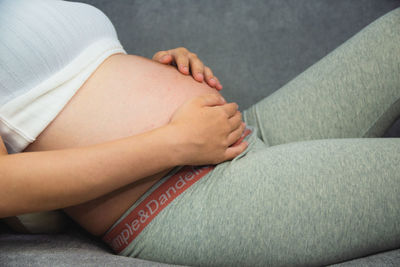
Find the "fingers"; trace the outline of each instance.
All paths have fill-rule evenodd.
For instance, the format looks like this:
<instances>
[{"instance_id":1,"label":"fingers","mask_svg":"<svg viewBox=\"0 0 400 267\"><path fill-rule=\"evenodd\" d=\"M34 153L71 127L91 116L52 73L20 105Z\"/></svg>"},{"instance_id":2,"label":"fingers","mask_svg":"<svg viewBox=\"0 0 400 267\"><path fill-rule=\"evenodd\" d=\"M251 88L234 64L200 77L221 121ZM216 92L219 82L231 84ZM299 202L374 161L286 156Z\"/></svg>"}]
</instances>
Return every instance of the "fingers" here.
<instances>
[{"instance_id":1,"label":"fingers","mask_svg":"<svg viewBox=\"0 0 400 267\"><path fill-rule=\"evenodd\" d=\"M242 122L242 116L241 112L237 110L234 116L230 117L229 120L228 120L231 127L231 131L233 131L239 127L241 126Z\"/></svg>"},{"instance_id":2,"label":"fingers","mask_svg":"<svg viewBox=\"0 0 400 267\"><path fill-rule=\"evenodd\" d=\"M218 78L217 77L213 77L216 79L217 83L216 87L214 87L218 90L222 90L223 88L223 87Z\"/></svg>"},{"instance_id":3,"label":"fingers","mask_svg":"<svg viewBox=\"0 0 400 267\"><path fill-rule=\"evenodd\" d=\"M239 144L241 142L237 143L238 141L242 136L244 132L246 125L244 122L240 122L238 127L233 130L228 136L228 138L227 140L229 145L227 146L235 146Z\"/></svg>"},{"instance_id":4,"label":"fingers","mask_svg":"<svg viewBox=\"0 0 400 267\"><path fill-rule=\"evenodd\" d=\"M228 116L228 118L230 118L235 115L238 109L238 105L235 103L227 103L229 104L222 105L221 108L224 109L224 110Z\"/></svg>"},{"instance_id":5,"label":"fingers","mask_svg":"<svg viewBox=\"0 0 400 267\"><path fill-rule=\"evenodd\" d=\"M218 78L213 75L213 73L209 67L205 66L203 62L198 58L196 54L191 52L182 46L177 48L165 51L159 51L153 56L153 60L157 61L164 64L172 64L177 66L178 70L182 73L186 75L192 74L193 77L196 81L201 82L205 81L209 86L214 88L218 90L222 90L222 86Z\"/></svg>"},{"instance_id":6,"label":"fingers","mask_svg":"<svg viewBox=\"0 0 400 267\"><path fill-rule=\"evenodd\" d=\"M244 151L247 148L248 144L246 141L244 141L239 144L235 146L228 147L224 154L225 158L225 160L230 160L234 158Z\"/></svg>"},{"instance_id":7,"label":"fingers","mask_svg":"<svg viewBox=\"0 0 400 267\"><path fill-rule=\"evenodd\" d=\"M213 74L210 68L208 67L204 67L204 70L205 78L207 82L211 87L215 87L217 84L217 80L215 79Z\"/></svg>"},{"instance_id":8,"label":"fingers","mask_svg":"<svg viewBox=\"0 0 400 267\"><path fill-rule=\"evenodd\" d=\"M187 49L182 47L183 48L172 49L174 50L169 50L169 51L172 55L176 63L178 70L182 73L186 75L190 74L189 67L189 59L188 55L189 51Z\"/></svg>"},{"instance_id":9,"label":"fingers","mask_svg":"<svg viewBox=\"0 0 400 267\"><path fill-rule=\"evenodd\" d=\"M200 105L205 106L210 106L223 105L227 102L226 101L222 96L215 94L204 94L206 95L202 95L197 98L200 102Z\"/></svg>"},{"instance_id":10,"label":"fingers","mask_svg":"<svg viewBox=\"0 0 400 267\"><path fill-rule=\"evenodd\" d=\"M173 62L173 56L168 53L170 52L166 51L159 51L154 55L152 59L161 63L165 64L169 64Z\"/></svg>"},{"instance_id":11,"label":"fingers","mask_svg":"<svg viewBox=\"0 0 400 267\"><path fill-rule=\"evenodd\" d=\"M192 53L191 52L188 56L190 61L190 68L193 76L195 80L200 81L198 82L203 82L204 78L204 73L203 75L205 68L203 62L198 58L196 54Z\"/></svg>"},{"instance_id":12,"label":"fingers","mask_svg":"<svg viewBox=\"0 0 400 267\"><path fill-rule=\"evenodd\" d=\"M204 65L201 60L197 58L197 55L192 53L193 54L190 58L190 68L193 76L197 81L201 82L205 80L209 86L218 89L216 90L220 90L223 88L219 81L219 79L213 75L213 73L210 68Z\"/></svg>"},{"instance_id":13,"label":"fingers","mask_svg":"<svg viewBox=\"0 0 400 267\"><path fill-rule=\"evenodd\" d=\"M219 81L218 78L213 75L213 73L209 67L205 66L204 69L205 79L208 84L212 87L214 87L218 90L221 90L222 88L222 86Z\"/></svg>"}]
</instances>

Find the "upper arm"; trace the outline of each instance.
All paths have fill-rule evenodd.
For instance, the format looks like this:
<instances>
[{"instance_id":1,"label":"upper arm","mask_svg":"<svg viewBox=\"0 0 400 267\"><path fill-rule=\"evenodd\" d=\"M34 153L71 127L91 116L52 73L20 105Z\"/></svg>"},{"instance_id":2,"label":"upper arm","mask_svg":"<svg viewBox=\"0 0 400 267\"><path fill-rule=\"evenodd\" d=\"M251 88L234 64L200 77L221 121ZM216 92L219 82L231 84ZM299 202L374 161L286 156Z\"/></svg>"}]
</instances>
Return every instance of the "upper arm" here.
<instances>
[{"instance_id":1,"label":"upper arm","mask_svg":"<svg viewBox=\"0 0 400 267\"><path fill-rule=\"evenodd\" d=\"M1 137L0 135L0 156L7 155L7 153L8 155L7 150Z\"/></svg>"}]
</instances>

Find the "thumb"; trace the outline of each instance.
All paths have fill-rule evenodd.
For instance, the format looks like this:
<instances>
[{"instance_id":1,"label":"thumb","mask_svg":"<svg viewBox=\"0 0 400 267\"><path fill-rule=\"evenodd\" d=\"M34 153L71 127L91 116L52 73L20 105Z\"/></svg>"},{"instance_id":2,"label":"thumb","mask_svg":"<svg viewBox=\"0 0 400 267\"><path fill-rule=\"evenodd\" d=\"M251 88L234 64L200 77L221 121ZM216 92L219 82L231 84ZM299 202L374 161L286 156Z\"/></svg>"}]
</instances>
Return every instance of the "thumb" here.
<instances>
[{"instance_id":1,"label":"thumb","mask_svg":"<svg viewBox=\"0 0 400 267\"><path fill-rule=\"evenodd\" d=\"M226 104L226 100L221 96L217 94L205 94L200 97L201 101L201 104L204 106L211 106L222 105Z\"/></svg>"}]
</instances>

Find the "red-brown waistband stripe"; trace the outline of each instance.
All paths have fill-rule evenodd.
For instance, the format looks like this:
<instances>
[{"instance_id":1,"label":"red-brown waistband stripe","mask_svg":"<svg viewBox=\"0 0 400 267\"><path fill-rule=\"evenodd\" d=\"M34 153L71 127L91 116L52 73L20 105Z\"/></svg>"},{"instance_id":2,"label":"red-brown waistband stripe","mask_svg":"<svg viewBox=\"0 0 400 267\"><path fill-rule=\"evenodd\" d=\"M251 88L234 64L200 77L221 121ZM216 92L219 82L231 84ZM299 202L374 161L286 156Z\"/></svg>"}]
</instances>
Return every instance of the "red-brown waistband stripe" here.
<instances>
[{"instance_id":1,"label":"red-brown waistband stripe","mask_svg":"<svg viewBox=\"0 0 400 267\"><path fill-rule=\"evenodd\" d=\"M212 170L216 166L184 166L183 168L169 178L147 197L121 221L110 231L103 236L103 240L111 246L115 252L119 253L127 247L140 233L163 209L177 197L197 181Z\"/></svg>"},{"instance_id":2,"label":"red-brown waistband stripe","mask_svg":"<svg viewBox=\"0 0 400 267\"><path fill-rule=\"evenodd\" d=\"M169 178L157 188L112 229L103 236L103 241L110 245L113 250L117 253L119 253L125 249L158 214L170 203L177 197L192 185L216 167L212 165L208 165L206 166L184 166L176 173ZM240 139L231 146L239 145L247 135L248 136L252 131L247 128Z\"/></svg>"}]
</instances>

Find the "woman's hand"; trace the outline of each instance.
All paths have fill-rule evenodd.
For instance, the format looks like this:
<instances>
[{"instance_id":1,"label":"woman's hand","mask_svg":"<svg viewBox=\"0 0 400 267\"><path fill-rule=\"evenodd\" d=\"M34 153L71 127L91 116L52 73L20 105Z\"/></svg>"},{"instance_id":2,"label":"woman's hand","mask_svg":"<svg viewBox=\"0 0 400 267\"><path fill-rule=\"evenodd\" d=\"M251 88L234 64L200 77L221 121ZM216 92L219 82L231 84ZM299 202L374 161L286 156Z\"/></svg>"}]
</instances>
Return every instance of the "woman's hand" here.
<instances>
[{"instance_id":1,"label":"woman's hand","mask_svg":"<svg viewBox=\"0 0 400 267\"><path fill-rule=\"evenodd\" d=\"M226 103L224 99L216 94L209 94L193 98L183 104L173 115L168 125L172 126L173 132L171 135L177 143L177 155L180 155L180 163L183 165L196 165L215 164L232 159L245 150L247 146L247 142L242 142L232 146L241 136L245 128L245 124L242 120L241 114L238 110L238 105L235 103Z\"/></svg>"},{"instance_id":2,"label":"woman's hand","mask_svg":"<svg viewBox=\"0 0 400 267\"><path fill-rule=\"evenodd\" d=\"M183 47L177 48L165 51L160 51L154 54L153 59L154 60L163 64L167 64L176 65L179 71L187 76L191 73L194 79L202 83L204 79L210 87L216 88L217 90L221 90L222 86L219 81L217 77L214 76L210 68L204 65L202 61L198 58L196 54L189 51Z\"/></svg>"}]
</instances>

